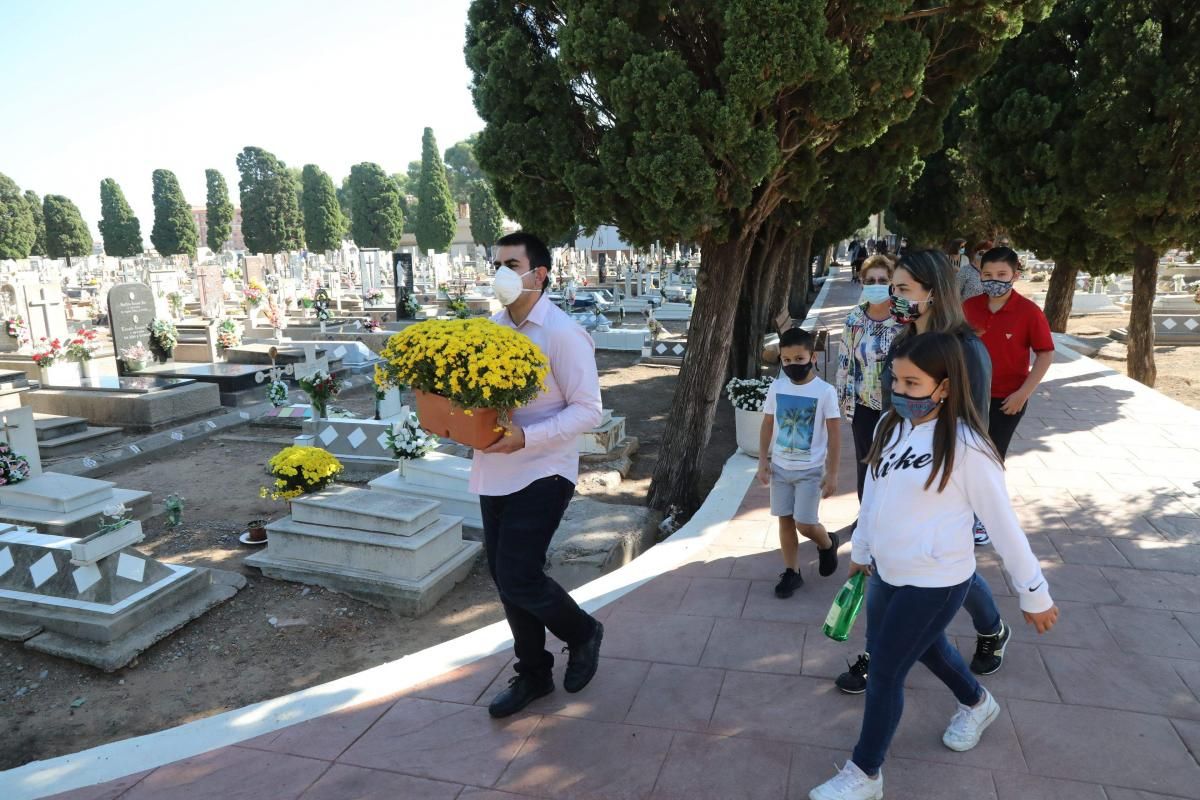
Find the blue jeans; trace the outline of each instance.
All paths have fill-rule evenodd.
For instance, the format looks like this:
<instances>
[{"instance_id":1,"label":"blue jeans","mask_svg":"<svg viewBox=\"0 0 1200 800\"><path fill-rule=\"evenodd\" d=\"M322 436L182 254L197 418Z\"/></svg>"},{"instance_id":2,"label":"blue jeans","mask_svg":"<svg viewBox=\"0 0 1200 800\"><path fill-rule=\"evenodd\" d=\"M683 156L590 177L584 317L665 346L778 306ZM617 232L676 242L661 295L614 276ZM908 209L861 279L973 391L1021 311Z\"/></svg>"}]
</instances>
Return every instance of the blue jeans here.
<instances>
[{"instance_id":1,"label":"blue jeans","mask_svg":"<svg viewBox=\"0 0 1200 800\"><path fill-rule=\"evenodd\" d=\"M982 635L994 635L1000 631L1001 623L1001 616L989 586L985 579L976 572L969 581L969 587L962 608L970 615L977 634ZM876 570L872 574L868 584L868 595L878 586L885 585ZM871 639L871 622L869 614L865 634L868 652L869 652Z\"/></svg>"},{"instance_id":2,"label":"blue jeans","mask_svg":"<svg viewBox=\"0 0 1200 800\"><path fill-rule=\"evenodd\" d=\"M868 625L874 632L868 650L870 658L864 715L859 739L852 756L854 763L868 775L876 775L882 765L902 716L904 703L903 684L908 673L918 660L951 689L960 704L975 705L982 697L982 688L945 634L945 629L963 603L971 581L948 587L927 588L907 586L891 586L880 579L873 582L866 600Z\"/></svg>"}]
</instances>

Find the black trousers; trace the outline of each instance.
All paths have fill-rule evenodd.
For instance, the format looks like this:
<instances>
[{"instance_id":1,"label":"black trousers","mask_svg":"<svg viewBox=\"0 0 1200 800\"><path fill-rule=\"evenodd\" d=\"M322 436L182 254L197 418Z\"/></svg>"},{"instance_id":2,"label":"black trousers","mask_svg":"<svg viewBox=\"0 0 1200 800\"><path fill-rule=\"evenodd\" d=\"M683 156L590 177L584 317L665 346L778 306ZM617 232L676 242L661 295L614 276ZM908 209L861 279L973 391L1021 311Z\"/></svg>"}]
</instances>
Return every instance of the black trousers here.
<instances>
[{"instance_id":1,"label":"black trousers","mask_svg":"<svg viewBox=\"0 0 1200 800\"><path fill-rule=\"evenodd\" d=\"M1002 459L1006 458L1007 451L1017 427L1028 408L1028 403L1016 414L1010 415L1005 413L1001 408L1005 398L997 398L993 397L990 404L989 425L989 434L996 446Z\"/></svg>"},{"instance_id":2,"label":"black trousers","mask_svg":"<svg viewBox=\"0 0 1200 800\"><path fill-rule=\"evenodd\" d=\"M566 591L544 572L548 547L575 490L574 484L559 475L535 480L518 492L503 496L480 496L480 503L489 571L497 587L515 643L516 670L521 673L547 672L553 667L554 657L545 649L546 629L570 645L586 642L595 631L595 620L579 607Z\"/></svg>"},{"instance_id":3,"label":"black trousers","mask_svg":"<svg viewBox=\"0 0 1200 800\"><path fill-rule=\"evenodd\" d=\"M873 439L874 431L883 412L856 403L852 423L852 432L854 441L857 476L857 492L861 502L865 481L867 466L863 461L870 449Z\"/></svg>"}]
</instances>

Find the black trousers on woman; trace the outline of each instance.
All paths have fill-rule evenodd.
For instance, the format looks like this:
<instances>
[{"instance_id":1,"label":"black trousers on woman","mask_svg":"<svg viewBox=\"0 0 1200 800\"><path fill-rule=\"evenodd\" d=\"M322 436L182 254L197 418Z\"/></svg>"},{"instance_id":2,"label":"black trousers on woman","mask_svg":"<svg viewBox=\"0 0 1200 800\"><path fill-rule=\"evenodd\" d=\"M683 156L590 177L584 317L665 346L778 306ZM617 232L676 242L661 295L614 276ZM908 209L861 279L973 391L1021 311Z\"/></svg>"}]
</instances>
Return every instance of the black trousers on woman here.
<instances>
[{"instance_id":1,"label":"black trousers on woman","mask_svg":"<svg viewBox=\"0 0 1200 800\"><path fill-rule=\"evenodd\" d=\"M883 412L856 403L852 423L852 432L854 441L857 476L857 492L861 502L865 481L867 466L863 461L871 447L875 428Z\"/></svg>"}]
</instances>

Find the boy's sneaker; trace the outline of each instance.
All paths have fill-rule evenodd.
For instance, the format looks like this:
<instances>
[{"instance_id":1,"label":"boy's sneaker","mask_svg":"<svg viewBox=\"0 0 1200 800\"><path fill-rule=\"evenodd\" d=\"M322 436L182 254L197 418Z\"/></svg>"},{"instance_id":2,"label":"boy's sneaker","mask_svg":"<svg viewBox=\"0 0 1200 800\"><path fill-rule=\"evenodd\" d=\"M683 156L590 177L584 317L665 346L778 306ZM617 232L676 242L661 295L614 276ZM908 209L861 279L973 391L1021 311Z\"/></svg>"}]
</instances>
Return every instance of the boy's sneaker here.
<instances>
[{"instance_id":1,"label":"boy's sneaker","mask_svg":"<svg viewBox=\"0 0 1200 800\"><path fill-rule=\"evenodd\" d=\"M977 635L977 642L975 654L970 665L971 671L977 675L984 676L992 674L999 670L1002 664L1006 648L1011 636L1011 629L1001 619L1001 629L994 635Z\"/></svg>"},{"instance_id":2,"label":"boy's sneaker","mask_svg":"<svg viewBox=\"0 0 1200 800\"><path fill-rule=\"evenodd\" d=\"M836 533L830 532L829 535L831 542L831 547L824 549L818 548L819 563L818 567L819 575L823 577L828 577L836 572L838 564L838 549L840 545L840 539Z\"/></svg>"},{"instance_id":3,"label":"boy's sneaker","mask_svg":"<svg viewBox=\"0 0 1200 800\"><path fill-rule=\"evenodd\" d=\"M848 670L837 676L835 683L838 689L844 693L854 695L863 694L866 690L869 667L869 657L868 653L862 653L853 664L848 664Z\"/></svg>"},{"instance_id":4,"label":"boy's sneaker","mask_svg":"<svg viewBox=\"0 0 1200 800\"><path fill-rule=\"evenodd\" d=\"M787 568L780 576L780 580L775 589L775 595L779 598L783 599L791 597L796 589L803 585L803 579L799 573L791 568Z\"/></svg>"},{"instance_id":5,"label":"boy's sneaker","mask_svg":"<svg viewBox=\"0 0 1200 800\"><path fill-rule=\"evenodd\" d=\"M1000 708L990 693L985 688L983 701L976 707L959 706L943 736L943 742L949 749L959 752L969 751L977 745L984 731L998 716Z\"/></svg>"},{"instance_id":6,"label":"boy's sneaker","mask_svg":"<svg viewBox=\"0 0 1200 800\"><path fill-rule=\"evenodd\" d=\"M990 544L990 538L985 527L981 521L975 520L973 528L973 533L974 543L976 547L983 546Z\"/></svg>"},{"instance_id":7,"label":"boy's sneaker","mask_svg":"<svg viewBox=\"0 0 1200 800\"><path fill-rule=\"evenodd\" d=\"M851 761L847 761L843 768L834 777L809 792L809 800L883 800L883 785L882 772L874 779L869 777Z\"/></svg>"}]
</instances>

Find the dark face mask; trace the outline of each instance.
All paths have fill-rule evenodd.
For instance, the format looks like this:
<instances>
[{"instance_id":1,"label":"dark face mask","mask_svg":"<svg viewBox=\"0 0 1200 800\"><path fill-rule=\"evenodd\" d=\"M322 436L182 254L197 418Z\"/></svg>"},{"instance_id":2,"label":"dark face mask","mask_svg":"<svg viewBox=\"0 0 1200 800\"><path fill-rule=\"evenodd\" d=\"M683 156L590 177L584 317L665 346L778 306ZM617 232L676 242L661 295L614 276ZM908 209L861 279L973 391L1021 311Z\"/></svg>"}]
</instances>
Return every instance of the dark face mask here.
<instances>
[{"instance_id":1,"label":"dark face mask","mask_svg":"<svg viewBox=\"0 0 1200 800\"><path fill-rule=\"evenodd\" d=\"M794 381L802 381L807 378L813 366L812 362L801 364L788 364L783 366L783 371L788 378Z\"/></svg>"}]
</instances>

